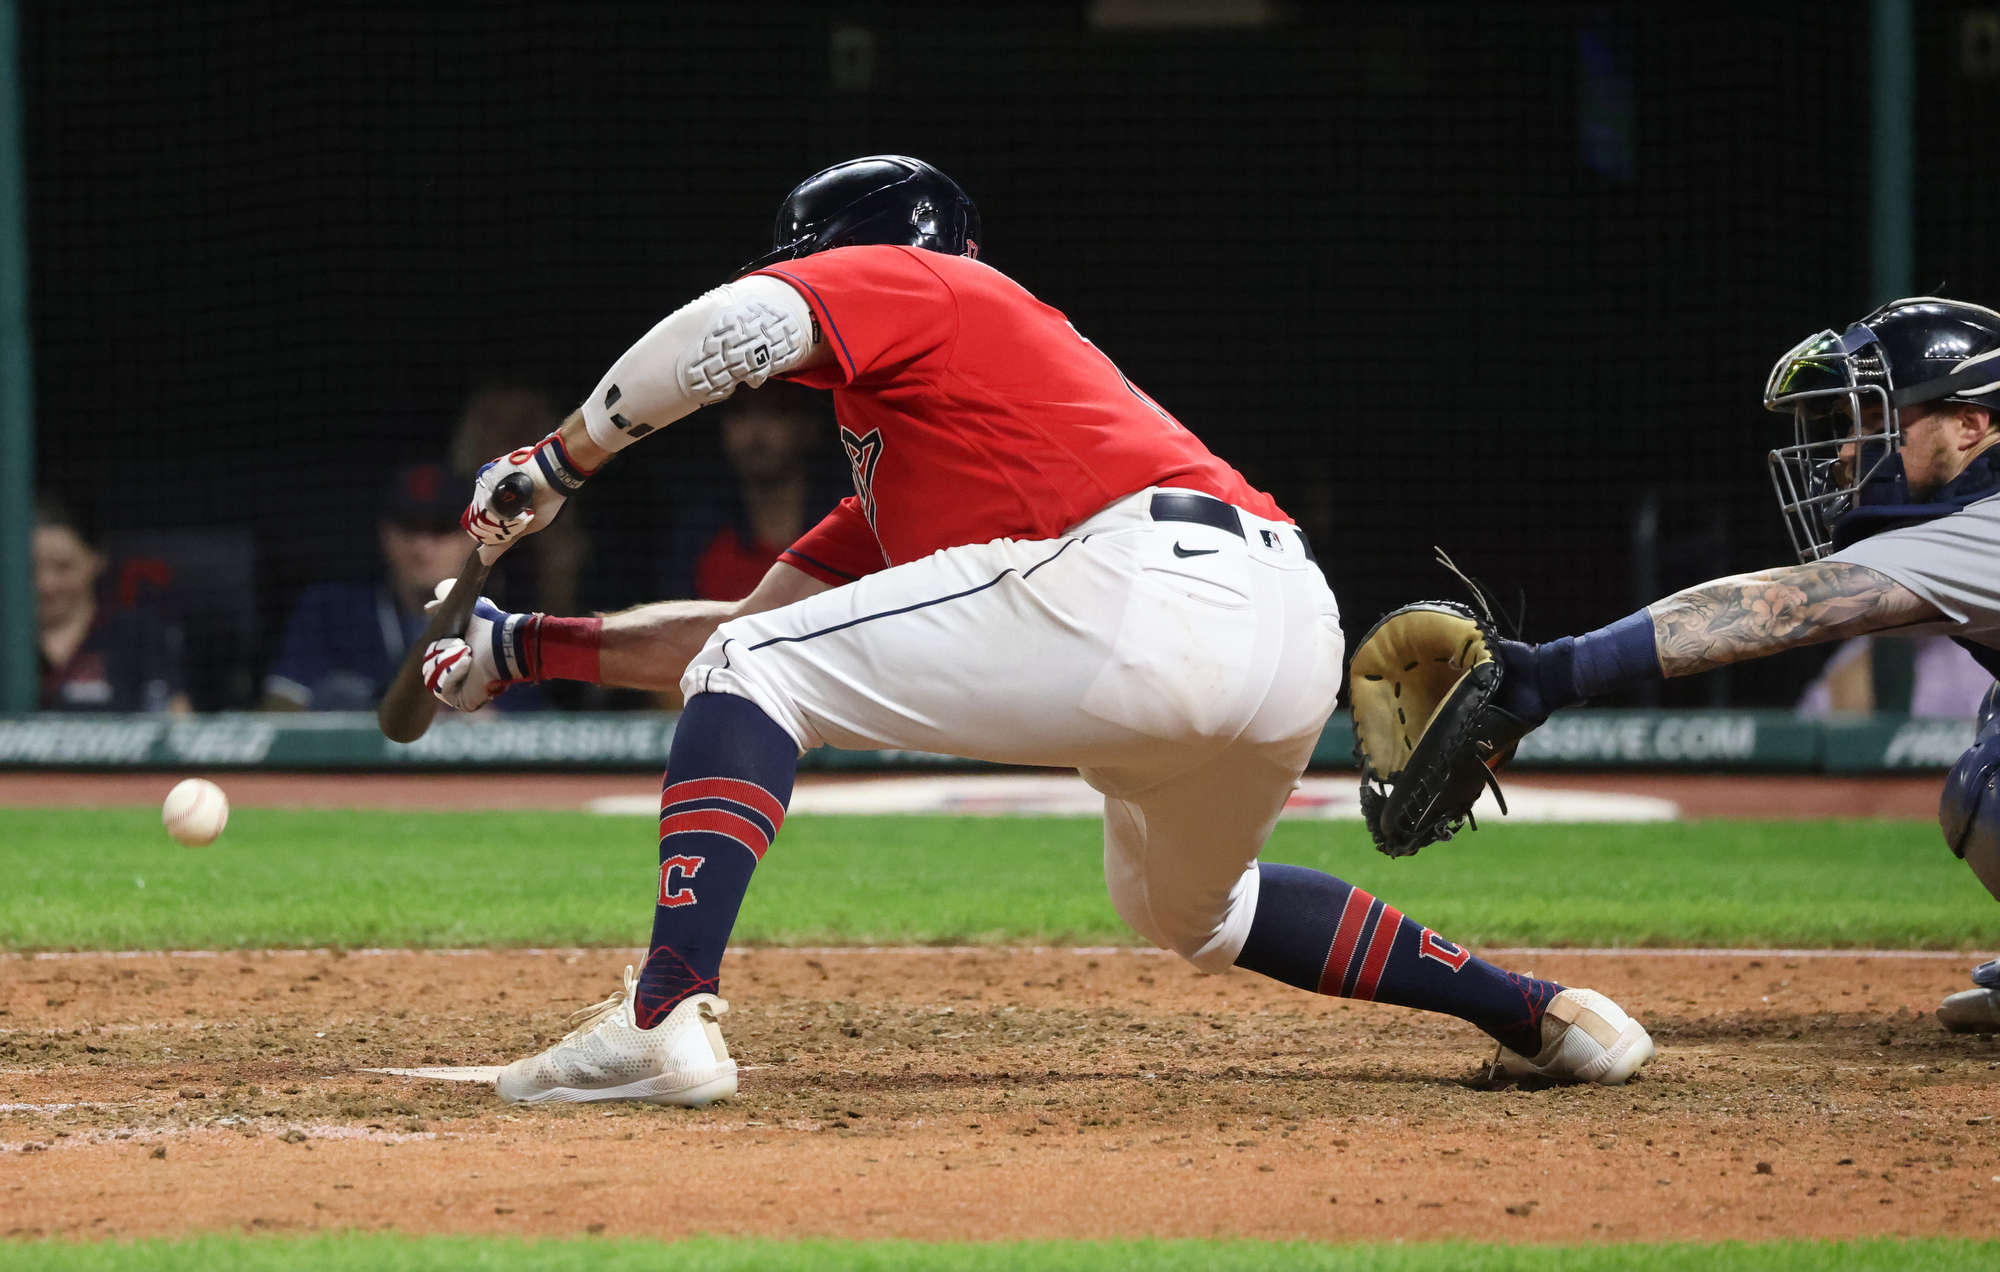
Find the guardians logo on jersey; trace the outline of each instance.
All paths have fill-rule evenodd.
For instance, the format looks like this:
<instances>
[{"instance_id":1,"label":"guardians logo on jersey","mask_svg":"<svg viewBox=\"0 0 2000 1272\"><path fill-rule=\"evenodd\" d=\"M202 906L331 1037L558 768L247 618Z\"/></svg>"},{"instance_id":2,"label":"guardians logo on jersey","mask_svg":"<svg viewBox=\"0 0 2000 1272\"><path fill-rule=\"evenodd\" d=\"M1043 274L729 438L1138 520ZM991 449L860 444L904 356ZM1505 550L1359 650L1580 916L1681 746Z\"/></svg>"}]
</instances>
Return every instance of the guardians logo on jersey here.
<instances>
[{"instance_id":1,"label":"guardians logo on jersey","mask_svg":"<svg viewBox=\"0 0 2000 1272\"><path fill-rule=\"evenodd\" d=\"M866 435L858 435L846 427L842 427L839 434L842 445L849 459L856 493L861 503L864 514L871 527L876 525L876 501L874 491L874 479L883 446L880 429L871 430Z\"/></svg>"}]
</instances>

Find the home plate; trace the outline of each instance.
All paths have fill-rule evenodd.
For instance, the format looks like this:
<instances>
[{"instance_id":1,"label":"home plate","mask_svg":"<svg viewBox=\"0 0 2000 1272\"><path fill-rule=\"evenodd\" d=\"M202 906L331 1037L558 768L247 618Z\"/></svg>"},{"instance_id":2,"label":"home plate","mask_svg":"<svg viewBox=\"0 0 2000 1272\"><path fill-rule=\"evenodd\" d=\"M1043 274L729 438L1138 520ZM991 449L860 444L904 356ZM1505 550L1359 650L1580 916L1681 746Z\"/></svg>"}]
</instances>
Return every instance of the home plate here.
<instances>
[{"instance_id":1,"label":"home plate","mask_svg":"<svg viewBox=\"0 0 2000 1272\"><path fill-rule=\"evenodd\" d=\"M364 1068L357 1071L380 1074L454 1082L476 1082L495 1083L505 1066L445 1066L441 1067L398 1068Z\"/></svg>"},{"instance_id":2,"label":"home plate","mask_svg":"<svg viewBox=\"0 0 2000 1272\"><path fill-rule=\"evenodd\" d=\"M957 815L1100 817L1104 799L1078 776L1059 774L964 774L960 775L895 776L800 786L795 790L789 813L827 815L936 814ZM1669 800L1629 794L1519 786L1508 792L1509 820L1517 822L1652 822L1677 820L1680 809ZM1282 815L1288 819L1360 820L1357 778L1310 776L1291 796ZM657 795L601 796L585 806L595 814L659 816ZM1502 815L1490 792L1481 795L1473 816L1498 821Z\"/></svg>"}]
</instances>

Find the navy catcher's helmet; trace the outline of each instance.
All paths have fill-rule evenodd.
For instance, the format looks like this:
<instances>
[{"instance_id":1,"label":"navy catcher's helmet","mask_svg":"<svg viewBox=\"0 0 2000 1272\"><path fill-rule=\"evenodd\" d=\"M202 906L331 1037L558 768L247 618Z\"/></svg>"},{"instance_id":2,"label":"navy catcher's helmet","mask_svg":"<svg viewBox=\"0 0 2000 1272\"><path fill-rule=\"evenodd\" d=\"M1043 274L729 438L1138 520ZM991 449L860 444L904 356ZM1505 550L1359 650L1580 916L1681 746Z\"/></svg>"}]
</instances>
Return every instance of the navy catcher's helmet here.
<instances>
[{"instance_id":1,"label":"navy catcher's helmet","mask_svg":"<svg viewBox=\"0 0 2000 1272\"><path fill-rule=\"evenodd\" d=\"M949 254L977 257L980 222L977 206L953 180L928 163L904 156L882 155L848 161L826 169L796 186L778 210L772 251L741 268L744 274L775 262L802 257L833 248L869 244L901 244Z\"/></svg>"},{"instance_id":2,"label":"navy catcher's helmet","mask_svg":"<svg viewBox=\"0 0 2000 1272\"><path fill-rule=\"evenodd\" d=\"M1763 393L1767 409L1794 415L1795 444L1771 451L1769 462L1778 499L1801 562L1819 559L1832 550L1837 520L1860 504L1862 487L1901 476L1899 411L1939 400L1989 407L2000 421L2000 312L1966 302L1919 296L1891 302L1839 334L1829 329L1805 340L1776 362Z\"/></svg>"}]
</instances>

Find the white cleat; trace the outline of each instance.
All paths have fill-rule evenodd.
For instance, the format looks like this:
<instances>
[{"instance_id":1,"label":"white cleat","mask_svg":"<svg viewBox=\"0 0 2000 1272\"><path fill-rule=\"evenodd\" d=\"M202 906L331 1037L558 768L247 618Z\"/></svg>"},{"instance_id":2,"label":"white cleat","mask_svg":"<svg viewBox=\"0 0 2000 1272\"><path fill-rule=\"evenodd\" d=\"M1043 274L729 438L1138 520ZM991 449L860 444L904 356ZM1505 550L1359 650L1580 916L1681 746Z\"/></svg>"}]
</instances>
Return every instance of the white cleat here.
<instances>
[{"instance_id":1,"label":"white cleat","mask_svg":"<svg viewBox=\"0 0 2000 1272\"><path fill-rule=\"evenodd\" d=\"M1507 1073L1517 1076L1537 1075L1565 1081L1594 1083L1620 1087L1656 1053L1649 1033L1612 1000L1593 990L1571 988L1557 995L1548 1005L1542 1023L1543 1050L1531 1060L1502 1047L1498 1063Z\"/></svg>"},{"instance_id":2,"label":"white cleat","mask_svg":"<svg viewBox=\"0 0 2000 1272\"><path fill-rule=\"evenodd\" d=\"M2000 1034L2000 990L1989 988L1976 988L1949 995L1939 1007L1936 1014L1938 1021L1950 1032L1961 1033Z\"/></svg>"},{"instance_id":3,"label":"white cleat","mask_svg":"<svg viewBox=\"0 0 2000 1272\"><path fill-rule=\"evenodd\" d=\"M505 1067L495 1085L500 1098L507 1103L575 1103L611 1100L631 1100L686 1107L700 1107L737 1094L737 1064L730 1056L715 1019L729 1010L727 1002L713 994L697 994L680 1003L654 1029L638 1029L633 1012L636 973L630 965L624 971L624 988L606 1001L572 1015L573 1031L548 1050Z\"/></svg>"}]
</instances>

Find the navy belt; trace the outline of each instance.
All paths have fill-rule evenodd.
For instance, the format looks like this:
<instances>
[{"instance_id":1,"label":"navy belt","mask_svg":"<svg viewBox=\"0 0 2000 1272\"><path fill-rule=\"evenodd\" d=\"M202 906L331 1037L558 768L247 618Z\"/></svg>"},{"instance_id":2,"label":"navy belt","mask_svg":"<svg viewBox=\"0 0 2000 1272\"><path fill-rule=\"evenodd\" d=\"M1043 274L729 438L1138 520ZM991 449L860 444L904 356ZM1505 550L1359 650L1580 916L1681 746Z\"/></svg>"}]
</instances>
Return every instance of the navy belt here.
<instances>
[{"instance_id":1,"label":"navy belt","mask_svg":"<svg viewBox=\"0 0 2000 1272\"><path fill-rule=\"evenodd\" d=\"M1226 531L1240 538L1246 538L1239 512L1234 506L1214 497L1190 492L1157 491L1151 498L1150 515L1156 521L1173 521L1200 524ZM1311 546L1302 531L1297 531L1306 559L1317 564Z\"/></svg>"}]
</instances>

